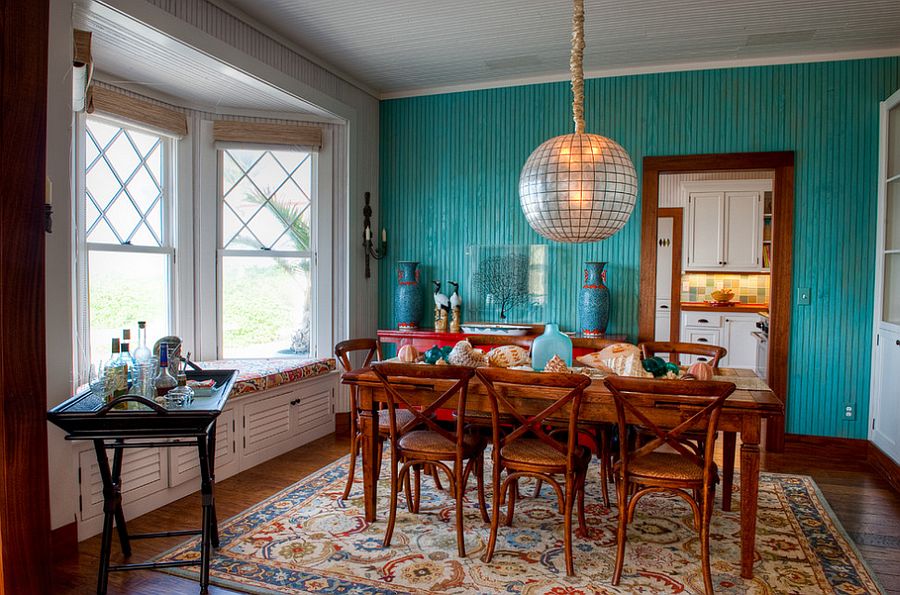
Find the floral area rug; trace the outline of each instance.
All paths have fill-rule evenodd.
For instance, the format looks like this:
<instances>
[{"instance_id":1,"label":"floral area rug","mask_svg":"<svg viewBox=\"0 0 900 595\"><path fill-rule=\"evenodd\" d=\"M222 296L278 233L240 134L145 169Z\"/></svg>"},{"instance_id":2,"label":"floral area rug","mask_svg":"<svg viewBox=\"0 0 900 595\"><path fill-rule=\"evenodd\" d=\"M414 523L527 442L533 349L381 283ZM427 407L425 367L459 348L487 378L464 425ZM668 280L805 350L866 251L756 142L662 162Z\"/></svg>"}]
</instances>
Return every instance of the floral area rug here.
<instances>
[{"instance_id":1,"label":"floral area rug","mask_svg":"<svg viewBox=\"0 0 900 595\"><path fill-rule=\"evenodd\" d=\"M700 545L689 507L678 498L651 494L642 499L628 533L624 573L619 586L610 585L615 557L617 509L602 506L596 459L592 464L587 491L586 512L590 535L574 540L575 577L565 576L562 523L551 487L545 485L540 497L531 497L533 486L523 482L512 528L501 525L495 555L490 565L480 561L490 534L477 509L474 481L470 479L465 518L467 558L457 558L453 500L435 488L430 478L424 478L420 515L408 513L403 495L391 547L382 547L389 497L388 463L384 465L378 493L379 520L371 525L364 520L360 474L348 501L341 500L349 459L345 457L220 525L221 546L211 561L212 583L250 593L516 593L529 594L704 593L699 557ZM740 577L740 502L736 484L732 512L722 512L719 500L712 519L711 562L716 593L880 593L878 583L839 524L811 477L762 473L760 487L755 576L751 581ZM160 555L160 561L199 559L197 538ZM196 568L177 568L165 572L196 579Z\"/></svg>"}]
</instances>

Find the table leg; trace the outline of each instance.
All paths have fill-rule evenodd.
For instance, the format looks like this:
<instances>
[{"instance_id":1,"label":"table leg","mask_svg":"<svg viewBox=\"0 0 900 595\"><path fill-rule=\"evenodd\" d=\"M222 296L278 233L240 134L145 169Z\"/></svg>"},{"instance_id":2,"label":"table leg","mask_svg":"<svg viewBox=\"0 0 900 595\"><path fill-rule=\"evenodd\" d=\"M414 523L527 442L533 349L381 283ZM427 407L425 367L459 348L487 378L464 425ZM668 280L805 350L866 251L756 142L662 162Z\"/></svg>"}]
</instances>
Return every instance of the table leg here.
<instances>
[{"instance_id":1,"label":"table leg","mask_svg":"<svg viewBox=\"0 0 900 595\"><path fill-rule=\"evenodd\" d=\"M759 467L760 418L756 416L746 416L743 421L741 435L742 439L741 452L741 576L748 579L753 577L753 568L755 553L755 545L758 497Z\"/></svg>"},{"instance_id":2,"label":"table leg","mask_svg":"<svg viewBox=\"0 0 900 595\"><path fill-rule=\"evenodd\" d=\"M112 542L113 524L117 528L123 555L127 557L131 555L130 541L124 519L124 515L121 505L121 481L122 449L115 449L113 457L113 465L111 470L107 456L104 440L94 440L95 453L97 457L99 471L103 487L104 505L103 504L104 516L98 575L97 591L98 595L104 595L107 591L107 584Z\"/></svg>"},{"instance_id":3,"label":"table leg","mask_svg":"<svg viewBox=\"0 0 900 595\"><path fill-rule=\"evenodd\" d=\"M362 441L362 465L364 489L364 502L365 518L367 522L374 522L376 518L377 483L380 470L380 458L377 449L381 446L378 437L378 415L376 402L372 400L368 408L360 410L360 422ZM372 389L360 387L360 392L369 391Z\"/></svg>"},{"instance_id":4,"label":"table leg","mask_svg":"<svg viewBox=\"0 0 900 595\"><path fill-rule=\"evenodd\" d=\"M215 486L215 467L216 445L216 427L214 423L208 434L208 446L207 450L209 462L209 471L211 486ZM215 503L213 500L210 510L210 517L211 543L212 547L218 549L220 544Z\"/></svg>"},{"instance_id":5,"label":"table leg","mask_svg":"<svg viewBox=\"0 0 900 595\"><path fill-rule=\"evenodd\" d=\"M215 441L214 435L216 430L214 423L206 439L200 437L197 442L200 465L202 509L201 534L200 585L202 594L208 592L211 551L214 516L214 503L212 471L210 454L208 448L210 444L214 445Z\"/></svg>"},{"instance_id":6,"label":"table leg","mask_svg":"<svg viewBox=\"0 0 900 595\"><path fill-rule=\"evenodd\" d=\"M722 495L722 511L731 511L731 509L735 458L736 432L723 432L723 472Z\"/></svg>"}]
</instances>

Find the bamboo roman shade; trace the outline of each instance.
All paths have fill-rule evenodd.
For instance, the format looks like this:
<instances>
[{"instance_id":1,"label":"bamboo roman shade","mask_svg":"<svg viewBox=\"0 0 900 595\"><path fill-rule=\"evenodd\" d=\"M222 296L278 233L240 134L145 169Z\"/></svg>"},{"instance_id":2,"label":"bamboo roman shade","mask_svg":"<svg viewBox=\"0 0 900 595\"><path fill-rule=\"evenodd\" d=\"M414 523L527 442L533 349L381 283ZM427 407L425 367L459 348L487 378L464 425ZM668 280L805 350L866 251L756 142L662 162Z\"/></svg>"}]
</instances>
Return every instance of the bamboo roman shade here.
<instances>
[{"instance_id":1,"label":"bamboo roman shade","mask_svg":"<svg viewBox=\"0 0 900 595\"><path fill-rule=\"evenodd\" d=\"M89 102L87 109L88 113L106 114L149 129L178 137L184 137L187 133L187 120L185 114L163 106L103 87L92 85Z\"/></svg>"},{"instance_id":2,"label":"bamboo roman shade","mask_svg":"<svg viewBox=\"0 0 900 595\"><path fill-rule=\"evenodd\" d=\"M309 147L316 149L321 148L323 136L322 129L317 127L291 124L256 123L230 121L215 121L213 127L214 140L218 142L233 142L269 145L285 145Z\"/></svg>"}]
</instances>

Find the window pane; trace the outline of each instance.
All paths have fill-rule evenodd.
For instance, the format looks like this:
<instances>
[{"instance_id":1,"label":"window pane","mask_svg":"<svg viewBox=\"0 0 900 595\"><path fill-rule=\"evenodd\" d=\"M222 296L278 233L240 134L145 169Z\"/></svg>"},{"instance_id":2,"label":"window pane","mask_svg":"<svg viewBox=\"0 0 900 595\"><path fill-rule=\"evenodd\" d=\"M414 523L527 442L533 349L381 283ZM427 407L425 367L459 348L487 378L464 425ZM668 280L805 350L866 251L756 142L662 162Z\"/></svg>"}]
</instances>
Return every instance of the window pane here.
<instances>
[{"instance_id":1,"label":"window pane","mask_svg":"<svg viewBox=\"0 0 900 595\"><path fill-rule=\"evenodd\" d=\"M87 241L98 243L132 244L146 246L162 246L163 242L161 211L159 207L163 194L161 170L163 143L159 136L115 126L88 118L86 143L89 148L86 165L86 211Z\"/></svg>"},{"instance_id":2,"label":"window pane","mask_svg":"<svg viewBox=\"0 0 900 595\"><path fill-rule=\"evenodd\" d=\"M170 333L168 307L170 296L168 285L168 255L95 251L89 251L89 318L92 362L109 359L111 338L120 336L123 328L132 328L132 341L136 340L137 320L147 320L148 344Z\"/></svg>"},{"instance_id":3,"label":"window pane","mask_svg":"<svg viewBox=\"0 0 900 595\"><path fill-rule=\"evenodd\" d=\"M222 331L223 358L308 355L310 351L311 323L310 258L241 257L224 256L222 270Z\"/></svg>"},{"instance_id":4,"label":"window pane","mask_svg":"<svg viewBox=\"0 0 900 595\"><path fill-rule=\"evenodd\" d=\"M223 235L220 245L225 248L242 249L269 249L299 251L309 250L310 244L310 214L312 190L311 153L301 151L241 150L223 150L222 162L223 210Z\"/></svg>"}]
</instances>

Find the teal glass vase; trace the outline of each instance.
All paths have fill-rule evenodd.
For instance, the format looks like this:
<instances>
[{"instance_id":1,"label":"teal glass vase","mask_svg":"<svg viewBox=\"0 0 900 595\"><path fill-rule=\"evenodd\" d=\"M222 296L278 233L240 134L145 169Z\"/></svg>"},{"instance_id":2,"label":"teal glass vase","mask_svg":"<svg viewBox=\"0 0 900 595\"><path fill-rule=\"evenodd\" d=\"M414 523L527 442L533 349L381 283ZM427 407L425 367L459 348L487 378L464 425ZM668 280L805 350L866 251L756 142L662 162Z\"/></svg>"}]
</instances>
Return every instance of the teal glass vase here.
<instances>
[{"instance_id":1,"label":"teal glass vase","mask_svg":"<svg viewBox=\"0 0 900 595\"><path fill-rule=\"evenodd\" d=\"M565 362L567 366L572 367L573 347L571 338L560 331L557 324L545 324L544 333L533 340L531 355L533 369L537 371L542 371L545 367L548 361L557 355Z\"/></svg>"}]
</instances>

